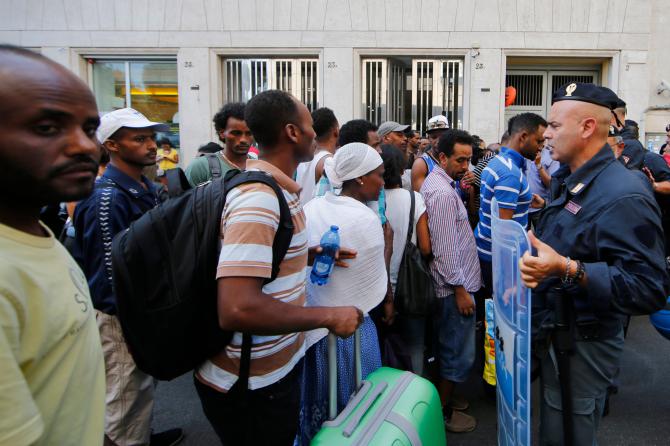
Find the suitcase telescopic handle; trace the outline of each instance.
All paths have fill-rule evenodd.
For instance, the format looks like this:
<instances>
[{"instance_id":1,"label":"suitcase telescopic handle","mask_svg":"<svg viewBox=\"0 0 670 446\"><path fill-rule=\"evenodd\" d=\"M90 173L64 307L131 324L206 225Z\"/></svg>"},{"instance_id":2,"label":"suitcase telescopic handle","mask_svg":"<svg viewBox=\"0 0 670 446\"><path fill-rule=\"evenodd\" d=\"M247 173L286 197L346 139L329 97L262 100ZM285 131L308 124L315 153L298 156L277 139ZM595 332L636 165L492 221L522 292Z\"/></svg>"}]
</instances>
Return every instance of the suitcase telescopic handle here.
<instances>
[{"instance_id":1,"label":"suitcase telescopic handle","mask_svg":"<svg viewBox=\"0 0 670 446\"><path fill-rule=\"evenodd\" d=\"M329 375L329 420L334 420L337 415L337 391L338 377L337 354L337 336L329 332L328 339L328 353ZM361 348L361 338L360 329L356 329L354 336L354 358L355 376L356 390L360 387L362 381Z\"/></svg>"}]
</instances>

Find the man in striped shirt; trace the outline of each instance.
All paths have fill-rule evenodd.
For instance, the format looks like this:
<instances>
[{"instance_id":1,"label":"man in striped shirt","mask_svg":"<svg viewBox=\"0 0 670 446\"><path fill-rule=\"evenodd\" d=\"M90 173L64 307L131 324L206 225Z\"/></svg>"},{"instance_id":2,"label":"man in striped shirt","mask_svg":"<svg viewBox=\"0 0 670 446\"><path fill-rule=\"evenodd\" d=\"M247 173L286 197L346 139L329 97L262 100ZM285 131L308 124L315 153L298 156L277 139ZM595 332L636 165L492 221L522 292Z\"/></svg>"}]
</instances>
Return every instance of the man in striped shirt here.
<instances>
[{"instance_id":1,"label":"man in striped shirt","mask_svg":"<svg viewBox=\"0 0 670 446\"><path fill-rule=\"evenodd\" d=\"M473 295L481 287L481 277L474 237L469 223L467 211L456 189L456 182L467 172L472 155L473 138L466 131L451 129L442 135L435 151L438 163L424 181L420 191L426 203L431 243L434 257L430 265L430 269L438 302L433 321L437 336L439 367L441 380L438 387L441 401L444 406L445 426L450 432L469 432L475 428L477 420L461 411L467 409L468 402L455 400L452 395L454 386L467 380L475 358L475 303Z\"/></svg>"},{"instance_id":2,"label":"man in striped shirt","mask_svg":"<svg viewBox=\"0 0 670 446\"><path fill-rule=\"evenodd\" d=\"M271 276L273 243L280 219L279 201L271 188L261 183L247 183L231 190L228 195L222 218L222 243L217 271L219 321L223 329L236 332L230 344L225 349L202 364L196 373L195 383L205 414L224 445L291 445L297 430L300 396L301 360L304 354L303 331L319 328L327 328L338 336L349 337L362 321L362 313L355 307L304 307L306 271L308 253L304 215L299 199L300 187L292 178L298 163L311 160L315 135L309 110L289 94L278 90L271 90L256 95L246 106L245 119L261 148L261 160L247 162L247 170L257 169L268 173L278 182L290 209L294 231L287 253L280 264L278 277L268 284L263 281ZM242 354L242 333L252 333L248 388L238 379Z\"/></svg>"},{"instance_id":3,"label":"man in striped shirt","mask_svg":"<svg viewBox=\"0 0 670 446\"><path fill-rule=\"evenodd\" d=\"M479 222L475 230L475 235L485 288L478 295L479 304L483 306L483 298L492 298L491 229L491 201L495 198L498 204L501 219L512 219L526 228L528 224L528 212L533 197L526 176L526 160L534 160L544 144L544 132L548 124L541 116L531 113L523 113L510 119L508 126L509 142L500 149L500 153L488 163L481 176Z\"/></svg>"}]
</instances>

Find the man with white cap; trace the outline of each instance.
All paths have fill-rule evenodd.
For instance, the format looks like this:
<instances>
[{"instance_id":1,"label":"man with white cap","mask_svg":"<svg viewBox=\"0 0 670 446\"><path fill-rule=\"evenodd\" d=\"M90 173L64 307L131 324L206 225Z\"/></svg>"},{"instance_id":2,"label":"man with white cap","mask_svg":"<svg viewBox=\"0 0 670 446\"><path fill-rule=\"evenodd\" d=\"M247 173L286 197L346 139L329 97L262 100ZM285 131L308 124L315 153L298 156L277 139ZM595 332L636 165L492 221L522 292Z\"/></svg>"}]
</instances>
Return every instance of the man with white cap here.
<instances>
[{"instance_id":1,"label":"man with white cap","mask_svg":"<svg viewBox=\"0 0 670 446\"><path fill-rule=\"evenodd\" d=\"M436 155L434 152L437 148L438 142L441 135L450 128L448 120L444 115L436 115L429 119L426 131L430 144L426 149L423 155L415 160L412 166L411 179L412 187L414 191L419 192L427 176L438 163Z\"/></svg>"},{"instance_id":2,"label":"man with white cap","mask_svg":"<svg viewBox=\"0 0 670 446\"><path fill-rule=\"evenodd\" d=\"M85 273L90 289L103 348L107 380L106 389L105 440L107 444L121 445L132 444L172 445L180 441L183 436L181 429L174 429L157 434L151 435L151 419L154 395L154 379L137 368L127 348L117 316L116 299L112 285L111 243L114 236L129 227L131 223L158 204L158 188L142 174L144 167L155 165L157 155L156 132L169 130L167 125L150 121L139 112L131 108L125 108L103 115L97 134L98 139L109 152L111 160L105 172L96 182L93 194L78 204L74 216L76 235L74 252Z\"/></svg>"}]
</instances>

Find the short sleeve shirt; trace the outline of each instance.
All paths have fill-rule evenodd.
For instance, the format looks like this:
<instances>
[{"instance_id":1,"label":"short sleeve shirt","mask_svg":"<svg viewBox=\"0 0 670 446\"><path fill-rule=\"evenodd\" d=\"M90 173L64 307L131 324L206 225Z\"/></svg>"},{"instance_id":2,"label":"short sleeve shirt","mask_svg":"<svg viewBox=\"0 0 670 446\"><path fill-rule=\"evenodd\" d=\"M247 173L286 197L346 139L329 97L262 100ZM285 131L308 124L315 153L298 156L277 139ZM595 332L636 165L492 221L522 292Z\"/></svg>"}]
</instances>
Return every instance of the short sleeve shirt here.
<instances>
[{"instance_id":1,"label":"short sleeve shirt","mask_svg":"<svg viewBox=\"0 0 670 446\"><path fill-rule=\"evenodd\" d=\"M479 222L475 230L475 236L479 256L481 260L491 262L491 201L495 198L500 208L510 209L514 210L513 219L526 228L528 221L528 212L532 197L525 172L526 166L526 160L521 154L507 147L502 147L499 155L493 158L483 170L481 178Z\"/></svg>"},{"instance_id":2,"label":"short sleeve shirt","mask_svg":"<svg viewBox=\"0 0 670 446\"><path fill-rule=\"evenodd\" d=\"M186 170L185 174L189 182L193 187L211 180L212 177L207 156L201 156L191 161ZM219 151L216 155L216 159L219 163L222 177L230 170L237 167L231 165L224 160Z\"/></svg>"},{"instance_id":3,"label":"short sleeve shirt","mask_svg":"<svg viewBox=\"0 0 670 446\"><path fill-rule=\"evenodd\" d=\"M105 387L105 372L100 338L86 280L78 265L66 250L49 231L49 237L40 237L0 224L0 390L0 445L101 445L104 433Z\"/></svg>"},{"instance_id":4,"label":"short sleeve shirt","mask_svg":"<svg viewBox=\"0 0 670 446\"><path fill-rule=\"evenodd\" d=\"M271 187L261 183L246 183L230 190L222 217L221 247L216 278L231 277L250 277L267 278L271 277L273 253L272 246L280 219L279 201ZM262 293L291 305L304 306L307 259L307 234L305 228L305 217L299 199L300 186L274 166L266 162L249 160L247 164L247 170L260 170L270 173L280 186L289 206L294 227L294 232L286 255L280 264L280 270L277 279L264 285ZM289 333L275 336L252 336L252 346L249 385L250 389L263 388L276 382L288 374L304 355L304 333ZM238 379L242 340L242 333L235 333L231 342L223 351L206 361L199 369L196 375L201 382L223 392L227 392Z\"/></svg>"},{"instance_id":5,"label":"short sleeve shirt","mask_svg":"<svg viewBox=\"0 0 670 446\"><path fill-rule=\"evenodd\" d=\"M526 172L531 194L536 194L546 200L548 200L550 196L549 188L545 186L541 179L540 174L533 160L526 160ZM548 148L543 148L541 154L541 165L550 176L557 171L560 166L559 162L551 158L551 152ZM531 213L539 211L539 209L529 209L530 214Z\"/></svg>"}]
</instances>

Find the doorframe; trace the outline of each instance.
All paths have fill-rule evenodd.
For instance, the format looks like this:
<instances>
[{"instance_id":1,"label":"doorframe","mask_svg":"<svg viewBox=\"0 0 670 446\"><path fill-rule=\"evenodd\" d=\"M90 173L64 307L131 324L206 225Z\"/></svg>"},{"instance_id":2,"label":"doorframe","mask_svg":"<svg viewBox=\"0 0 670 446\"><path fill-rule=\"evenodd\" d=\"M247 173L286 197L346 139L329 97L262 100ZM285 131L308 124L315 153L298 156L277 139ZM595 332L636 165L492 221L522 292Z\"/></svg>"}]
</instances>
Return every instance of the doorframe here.
<instances>
[{"instance_id":1,"label":"doorframe","mask_svg":"<svg viewBox=\"0 0 670 446\"><path fill-rule=\"evenodd\" d=\"M619 83L619 71L621 59L621 50L558 50L536 49L513 49L503 48L500 67L500 95L498 103L504 104L505 82L507 67L507 61L508 57L513 57L544 58L551 57L571 59L576 61L580 59L601 59L601 84L617 92ZM501 107L499 114L499 129L505 128L505 107Z\"/></svg>"},{"instance_id":2,"label":"doorframe","mask_svg":"<svg viewBox=\"0 0 670 446\"><path fill-rule=\"evenodd\" d=\"M471 63L469 55L470 49L423 49L391 48L354 48L352 56L353 58L353 70L354 76L352 101L354 105L353 110L354 119L366 119L361 115L362 109L359 102L362 97L362 58L386 58L400 55L413 58L418 57L437 59L462 58L464 62L463 69L463 73L464 77L463 82L464 93L463 98L463 128L469 128L470 96L471 77L470 75Z\"/></svg>"}]
</instances>

